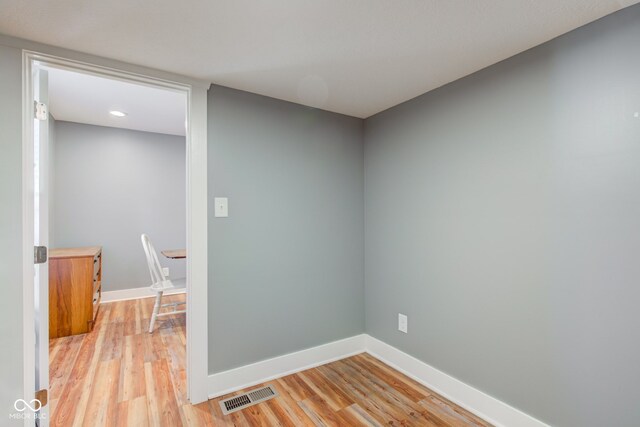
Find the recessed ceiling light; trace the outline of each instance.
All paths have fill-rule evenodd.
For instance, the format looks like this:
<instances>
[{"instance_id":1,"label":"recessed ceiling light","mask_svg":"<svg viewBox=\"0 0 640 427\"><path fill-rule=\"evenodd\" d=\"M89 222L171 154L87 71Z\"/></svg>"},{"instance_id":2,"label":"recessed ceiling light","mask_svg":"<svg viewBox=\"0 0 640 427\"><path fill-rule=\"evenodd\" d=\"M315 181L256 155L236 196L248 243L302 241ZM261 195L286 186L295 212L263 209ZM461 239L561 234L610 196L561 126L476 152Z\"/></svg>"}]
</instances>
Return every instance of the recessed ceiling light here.
<instances>
[{"instance_id":1,"label":"recessed ceiling light","mask_svg":"<svg viewBox=\"0 0 640 427\"><path fill-rule=\"evenodd\" d=\"M120 111L116 110L112 110L111 112L110 110L110 114L116 117L123 117L127 116L127 113Z\"/></svg>"}]
</instances>

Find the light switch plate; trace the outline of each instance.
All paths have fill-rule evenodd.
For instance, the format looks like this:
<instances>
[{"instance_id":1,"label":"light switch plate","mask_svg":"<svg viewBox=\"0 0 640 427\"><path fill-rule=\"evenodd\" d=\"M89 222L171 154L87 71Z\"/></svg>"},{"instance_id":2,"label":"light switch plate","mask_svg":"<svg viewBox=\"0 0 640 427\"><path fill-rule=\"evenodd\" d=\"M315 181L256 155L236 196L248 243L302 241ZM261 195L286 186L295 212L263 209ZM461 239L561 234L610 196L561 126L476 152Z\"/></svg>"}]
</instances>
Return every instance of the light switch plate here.
<instances>
[{"instance_id":1,"label":"light switch plate","mask_svg":"<svg viewBox=\"0 0 640 427\"><path fill-rule=\"evenodd\" d=\"M405 333L408 333L408 318L406 315L402 314L398 314L398 330Z\"/></svg>"},{"instance_id":2,"label":"light switch plate","mask_svg":"<svg viewBox=\"0 0 640 427\"><path fill-rule=\"evenodd\" d=\"M215 197L214 200L215 211L214 213L215 217L228 217L228 198L224 197Z\"/></svg>"}]
</instances>

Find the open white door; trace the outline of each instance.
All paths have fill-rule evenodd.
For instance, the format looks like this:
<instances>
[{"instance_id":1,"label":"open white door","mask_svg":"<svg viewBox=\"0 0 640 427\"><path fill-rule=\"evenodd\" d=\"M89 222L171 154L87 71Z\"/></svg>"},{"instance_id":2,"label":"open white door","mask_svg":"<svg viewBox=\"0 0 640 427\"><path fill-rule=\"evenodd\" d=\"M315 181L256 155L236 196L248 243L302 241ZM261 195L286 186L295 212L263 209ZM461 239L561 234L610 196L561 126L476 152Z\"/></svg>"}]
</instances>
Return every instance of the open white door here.
<instances>
[{"instance_id":1,"label":"open white door","mask_svg":"<svg viewBox=\"0 0 640 427\"><path fill-rule=\"evenodd\" d=\"M48 88L48 78L47 71L35 66L33 82L34 106L34 144L33 148L34 160L33 176L34 190L34 235L34 248L42 247L48 248L49 244L49 147ZM42 253L38 256L38 250L34 249L34 256L35 278L34 282L35 334L35 375L34 394L37 400L34 404L41 407L36 414L36 425L42 426L49 426L49 407L48 402L49 374L49 317L48 294L48 269L49 265Z\"/></svg>"}]
</instances>

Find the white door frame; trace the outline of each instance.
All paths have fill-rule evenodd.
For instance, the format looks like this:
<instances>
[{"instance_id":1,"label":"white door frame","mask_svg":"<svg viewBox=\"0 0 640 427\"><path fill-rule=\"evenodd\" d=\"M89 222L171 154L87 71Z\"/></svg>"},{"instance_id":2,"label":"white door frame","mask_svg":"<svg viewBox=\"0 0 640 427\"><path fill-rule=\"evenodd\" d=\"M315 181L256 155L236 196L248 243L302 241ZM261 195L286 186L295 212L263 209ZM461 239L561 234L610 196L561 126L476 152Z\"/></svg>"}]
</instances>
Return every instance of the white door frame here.
<instances>
[{"instance_id":1,"label":"white door frame","mask_svg":"<svg viewBox=\"0 0 640 427\"><path fill-rule=\"evenodd\" d=\"M23 212L23 333L24 385L25 398L33 399L29 395L35 384L34 266L33 261L34 224L33 205L34 190L33 173L33 122L34 118L33 93L33 70L35 63L163 89L185 93L187 100L187 129L186 133L187 181L187 273L187 369L188 397L193 405L208 400L207 386L208 368L208 335L207 292L208 285L207 228L207 92L206 86L154 77L152 69L147 75L27 50L23 50L23 173L22 182ZM33 420L25 420L25 425L29 425Z\"/></svg>"}]
</instances>

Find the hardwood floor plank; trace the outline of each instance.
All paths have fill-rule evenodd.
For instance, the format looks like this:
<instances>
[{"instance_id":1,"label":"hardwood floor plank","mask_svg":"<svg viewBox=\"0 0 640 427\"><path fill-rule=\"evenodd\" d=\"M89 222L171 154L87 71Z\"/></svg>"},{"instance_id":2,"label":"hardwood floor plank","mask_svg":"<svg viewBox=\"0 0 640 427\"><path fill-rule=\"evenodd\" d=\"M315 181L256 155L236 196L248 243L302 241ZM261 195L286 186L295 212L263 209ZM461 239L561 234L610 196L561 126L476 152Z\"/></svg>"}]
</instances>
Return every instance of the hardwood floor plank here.
<instances>
[{"instance_id":1,"label":"hardwood floor plank","mask_svg":"<svg viewBox=\"0 0 640 427\"><path fill-rule=\"evenodd\" d=\"M124 345L123 346L124 338L124 323L121 321L112 319L108 326L104 330L105 337L100 358L103 361L117 359L121 358Z\"/></svg>"},{"instance_id":2,"label":"hardwood floor plank","mask_svg":"<svg viewBox=\"0 0 640 427\"><path fill-rule=\"evenodd\" d=\"M152 335L147 331L154 298L135 300L102 304L93 332L87 334L50 340L50 396L51 426L163 426L243 427L270 426L294 427L331 426L468 426L485 427L489 424L369 355L361 354L267 382L276 388L279 396L225 416L219 406L220 400L246 392L241 391L193 406L187 400L186 375L186 324L184 315L162 317ZM167 297L164 302L185 300L183 294Z\"/></svg>"},{"instance_id":3,"label":"hardwood floor plank","mask_svg":"<svg viewBox=\"0 0 640 427\"><path fill-rule=\"evenodd\" d=\"M171 378L174 386L175 396L179 406L181 406L188 403L186 384L187 385L185 359L186 361L186 348L177 334L163 336L163 342L165 343L166 353L168 360L168 366L171 372Z\"/></svg>"},{"instance_id":4,"label":"hardwood floor plank","mask_svg":"<svg viewBox=\"0 0 640 427\"><path fill-rule=\"evenodd\" d=\"M379 371L367 369L358 364L354 358L342 361L356 371L360 378L371 383L375 395L380 396L389 407L398 408L414 422L419 422L422 415L423 409L415 402L395 388L393 384L386 382L378 376Z\"/></svg>"},{"instance_id":5,"label":"hardwood floor plank","mask_svg":"<svg viewBox=\"0 0 640 427\"><path fill-rule=\"evenodd\" d=\"M391 385L378 378L373 371L361 368L353 359L343 359L344 368L360 382L365 384L369 383L372 390L370 398L380 405L386 408L390 415L402 422L419 424L423 423L429 424L439 425L438 420L432 420L428 417L424 417L422 408L415 402L406 397L400 393Z\"/></svg>"},{"instance_id":6,"label":"hardwood floor plank","mask_svg":"<svg viewBox=\"0 0 640 427\"><path fill-rule=\"evenodd\" d=\"M181 425L181 418L178 405L176 401L167 361L163 359L157 361L145 363L145 379L148 399L147 404L152 425L166 425L170 426L177 425Z\"/></svg>"},{"instance_id":7,"label":"hardwood floor plank","mask_svg":"<svg viewBox=\"0 0 640 427\"><path fill-rule=\"evenodd\" d=\"M216 426L226 426L231 425L230 417L224 416L221 409L219 405L219 401L221 398L213 399L206 402L208 407L209 412L211 416L212 423Z\"/></svg>"},{"instance_id":8,"label":"hardwood floor plank","mask_svg":"<svg viewBox=\"0 0 640 427\"><path fill-rule=\"evenodd\" d=\"M235 412L227 416L230 420L230 425L234 426L235 427L251 427L251 424L250 424L242 413L242 411L238 411L240 412Z\"/></svg>"},{"instance_id":9,"label":"hardwood floor plank","mask_svg":"<svg viewBox=\"0 0 640 427\"><path fill-rule=\"evenodd\" d=\"M212 415L211 409L208 401L196 405L186 404L182 405L181 410L183 415L184 425L196 427L214 427L227 425L224 421L216 422L214 417Z\"/></svg>"},{"instance_id":10,"label":"hardwood floor plank","mask_svg":"<svg viewBox=\"0 0 640 427\"><path fill-rule=\"evenodd\" d=\"M129 425L128 418L128 411L129 401L121 401L117 403L117 425L120 426L127 426Z\"/></svg>"},{"instance_id":11,"label":"hardwood floor plank","mask_svg":"<svg viewBox=\"0 0 640 427\"><path fill-rule=\"evenodd\" d=\"M331 424L327 424L317 412L313 408L313 407L308 404L309 400L310 399L306 399L298 403L299 407L303 410L314 426L319 427L327 427Z\"/></svg>"},{"instance_id":12,"label":"hardwood floor plank","mask_svg":"<svg viewBox=\"0 0 640 427\"><path fill-rule=\"evenodd\" d=\"M367 390L356 386L352 383L349 380L341 371L335 369L335 365L324 365L317 368L319 372L336 386L341 388L345 393L352 397L356 402L367 398Z\"/></svg>"},{"instance_id":13,"label":"hardwood floor plank","mask_svg":"<svg viewBox=\"0 0 640 427\"><path fill-rule=\"evenodd\" d=\"M325 400L318 396L312 396L299 403L307 415L318 425L333 427L337 427L341 425L341 419Z\"/></svg>"},{"instance_id":14,"label":"hardwood floor plank","mask_svg":"<svg viewBox=\"0 0 640 427\"><path fill-rule=\"evenodd\" d=\"M241 411L240 411L247 421L251 427L268 427L272 425L266 412L267 411L271 412L268 408L268 406L264 405L255 405ZM273 418L273 414L271 413L271 418Z\"/></svg>"},{"instance_id":15,"label":"hardwood floor plank","mask_svg":"<svg viewBox=\"0 0 640 427\"><path fill-rule=\"evenodd\" d=\"M105 323L120 322L124 320L125 315L127 306L129 301L122 301L109 304L111 309L111 315L107 320L105 317Z\"/></svg>"},{"instance_id":16,"label":"hardwood floor plank","mask_svg":"<svg viewBox=\"0 0 640 427\"><path fill-rule=\"evenodd\" d=\"M269 407L271 411L278 420L280 420L281 424L286 427L296 427L308 424L308 419L299 417L294 411L292 411L288 404L285 403L283 399L273 399L265 402L265 405Z\"/></svg>"},{"instance_id":17,"label":"hardwood floor plank","mask_svg":"<svg viewBox=\"0 0 640 427\"><path fill-rule=\"evenodd\" d=\"M474 419L466 414L457 412L450 406L433 396L418 402L421 405L431 413L444 421L449 425L456 427L465 426L474 426L478 427L487 425L485 422L479 423Z\"/></svg>"},{"instance_id":18,"label":"hardwood floor plank","mask_svg":"<svg viewBox=\"0 0 640 427\"><path fill-rule=\"evenodd\" d=\"M267 404L262 405L257 405L262 407L263 412L264 412L269 425L281 427L290 426L293 424L289 420L285 419L281 419L277 417L271 408L271 406Z\"/></svg>"},{"instance_id":19,"label":"hardwood floor plank","mask_svg":"<svg viewBox=\"0 0 640 427\"><path fill-rule=\"evenodd\" d=\"M103 335L97 330L95 334L88 334L87 339L82 342L72 370L62 391L58 396L53 396L59 400L56 406L56 412L52 414L51 426L65 426L74 425L80 418L80 424L84 414L85 408L92 382L100 351Z\"/></svg>"},{"instance_id":20,"label":"hardwood floor plank","mask_svg":"<svg viewBox=\"0 0 640 427\"><path fill-rule=\"evenodd\" d=\"M49 391L52 396L61 396L64 388L68 382L79 353L82 343L82 338L77 336L59 338L63 341L58 345L54 347L54 351L50 351L50 378ZM50 409L52 414L53 401Z\"/></svg>"},{"instance_id":21,"label":"hardwood floor plank","mask_svg":"<svg viewBox=\"0 0 640 427\"><path fill-rule=\"evenodd\" d=\"M298 373L297 376L303 380L309 387L311 389L326 402L329 404L334 411L338 411L354 403L352 399L349 398L347 394L334 385L314 369Z\"/></svg>"},{"instance_id":22,"label":"hardwood floor plank","mask_svg":"<svg viewBox=\"0 0 640 427\"><path fill-rule=\"evenodd\" d=\"M120 365L121 361L117 359L112 359L107 361L99 362L94 379L91 392L87 400L86 411L83 419L84 425L101 426L111 426L116 425L117 417L117 393L120 374Z\"/></svg>"},{"instance_id":23,"label":"hardwood floor plank","mask_svg":"<svg viewBox=\"0 0 640 427\"><path fill-rule=\"evenodd\" d=\"M286 376L279 380L287 390L294 400L299 401L303 400L310 397L314 395L314 391L296 374L292 375Z\"/></svg>"},{"instance_id":24,"label":"hardwood floor plank","mask_svg":"<svg viewBox=\"0 0 640 427\"><path fill-rule=\"evenodd\" d=\"M362 354L350 359L350 363L359 365L364 369L371 372L377 377L382 379L392 386L392 390L400 393L416 402L426 401L431 402L437 402L436 405L440 405L447 411L451 410L468 421L462 425L469 425L490 426L484 421L467 411L463 410L456 405L440 396L403 374L399 373L380 361L367 354ZM423 399L419 397L426 395Z\"/></svg>"},{"instance_id":25,"label":"hardwood floor plank","mask_svg":"<svg viewBox=\"0 0 640 427\"><path fill-rule=\"evenodd\" d=\"M277 402L284 410L290 419L298 426L310 426L314 425L312 421L298 404L298 400L294 398L286 387L283 379L270 382L277 388L279 394L278 398L267 402Z\"/></svg>"},{"instance_id":26,"label":"hardwood floor plank","mask_svg":"<svg viewBox=\"0 0 640 427\"><path fill-rule=\"evenodd\" d=\"M144 366L145 361L144 356L144 343L141 335L130 335L125 337L124 344L123 362L121 368L121 378L118 397L118 401L122 401L131 400L146 394L146 388Z\"/></svg>"},{"instance_id":27,"label":"hardwood floor plank","mask_svg":"<svg viewBox=\"0 0 640 427\"><path fill-rule=\"evenodd\" d=\"M334 372L334 380L353 390L353 395L357 396L356 401L361 407L369 412L380 422L387 424L402 424L407 422L407 418L416 415L398 409L389 399L385 394L371 387L369 379L360 377L359 373L345 363L345 359L325 366ZM339 376L336 379L335 375Z\"/></svg>"},{"instance_id":28,"label":"hardwood floor plank","mask_svg":"<svg viewBox=\"0 0 640 427\"><path fill-rule=\"evenodd\" d=\"M368 390L359 384L352 381L343 374L332 364L319 367L318 370L335 384L342 388L347 393L374 419L381 424L387 424L392 423L396 421L389 417L385 412L380 410L379 406L368 399Z\"/></svg>"},{"instance_id":29,"label":"hardwood floor plank","mask_svg":"<svg viewBox=\"0 0 640 427\"><path fill-rule=\"evenodd\" d=\"M135 333L135 310L136 312L135 300L128 301L124 301L124 315L122 320L124 324L124 335L131 335Z\"/></svg>"},{"instance_id":30,"label":"hardwood floor plank","mask_svg":"<svg viewBox=\"0 0 640 427\"><path fill-rule=\"evenodd\" d=\"M370 365L376 367L382 371L387 373L401 381L415 391L419 395L425 395L425 397L436 393L415 380L401 373L372 356L366 353L362 353L357 356L360 360L366 361Z\"/></svg>"},{"instance_id":31,"label":"hardwood floor plank","mask_svg":"<svg viewBox=\"0 0 640 427\"><path fill-rule=\"evenodd\" d=\"M346 425L352 426L360 425L370 427L380 427L383 425L377 421L377 420L364 410L357 404L353 404L348 407L341 410L338 413L344 421Z\"/></svg>"},{"instance_id":32,"label":"hardwood floor plank","mask_svg":"<svg viewBox=\"0 0 640 427\"><path fill-rule=\"evenodd\" d=\"M144 427L149 425L148 418L148 406L146 396L140 396L129 401L127 419L126 425L131 426L137 426Z\"/></svg>"},{"instance_id":33,"label":"hardwood floor plank","mask_svg":"<svg viewBox=\"0 0 640 427\"><path fill-rule=\"evenodd\" d=\"M409 377L400 376L397 372L392 372L382 369L374 364L367 358L361 355L357 355L351 359L352 362L369 371L396 391L412 401L417 402L430 396L430 393L426 391L424 387L420 390L412 386L409 381L404 380Z\"/></svg>"}]
</instances>

